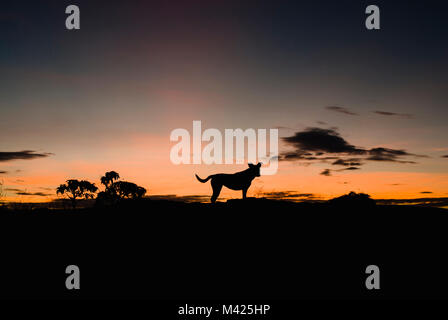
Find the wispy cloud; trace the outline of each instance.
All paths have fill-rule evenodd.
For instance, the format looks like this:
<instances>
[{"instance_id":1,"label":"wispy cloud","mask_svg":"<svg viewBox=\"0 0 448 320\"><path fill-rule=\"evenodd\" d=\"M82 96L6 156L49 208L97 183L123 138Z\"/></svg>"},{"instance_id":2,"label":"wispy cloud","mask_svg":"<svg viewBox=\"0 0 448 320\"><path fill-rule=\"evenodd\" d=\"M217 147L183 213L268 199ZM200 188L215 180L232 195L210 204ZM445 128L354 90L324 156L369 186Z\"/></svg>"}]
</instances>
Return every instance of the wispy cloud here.
<instances>
[{"instance_id":1,"label":"wispy cloud","mask_svg":"<svg viewBox=\"0 0 448 320\"><path fill-rule=\"evenodd\" d=\"M403 163L413 164L417 163L414 161L410 161L400 160L399 157L408 156L417 156L419 155L411 154L409 153L404 150L398 150L386 148L378 147L380 148L374 148L367 151L367 152L369 156L366 160L378 161L383 161Z\"/></svg>"},{"instance_id":2,"label":"wispy cloud","mask_svg":"<svg viewBox=\"0 0 448 320\"><path fill-rule=\"evenodd\" d=\"M14 160L29 160L39 158L47 157L54 154L50 153L37 153L36 151L24 150L25 151L11 152L0 152L0 162L4 162Z\"/></svg>"},{"instance_id":3,"label":"wispy cloud","mask_svg":"<svg viewBox=\"0 0 448 320\"><path fill-rule=\"evenodd\" d=\"M310 200L319 198L317 196L311 193L299 193L295 191L285 191L277 192L273 191L275 192L266 192L262 193L262 196L269 199L276 199L280 200L282 199L286 199L294 201Z\"/></svg>"},{"instance_id":4,"label":"wispy cloud","mask_svg":"<svg viewBox=\"0 0 448 320\"><path fill-rule=\"evenodd\" d=\"M332 172L350 171L360 170L360 168L358 167L346 167L348 168L336 169L326 169L321 172L320 175L327 176L332 176Z\"/></svg>"},{"instance_id":5,"label":"wispy cloud","mask_svg":"<svg viewBox=\"0 0 448 320\"><path fill-rule=\"evenodd\" d=\"M339 159L333 162L332 165L350 166L361 166L362 164L361 159L357 158L350 158L348 159Z\"/></svg>"},{"instance_id":6,"label":"wispy cloud","mask_svg":"<svg viewBox=\"0 0 448 320\"><path fill-rule=\"evenodd\" d=\"M27 192L26 190L15 188L5 188L5 191L7 191L15 193L16 195L29 196L40 196L44 197L48 196L52 196L54 194L39 192Z\"/></svg>"},{"instance_id":7,"label":"wispy cloud","mask_svg":"<svg viewBox=\"0 0 448 320\"><path fill-rule=\"evenodd\" d=\"M14 188L6 188L5 191L18 192L25 192L23 190Z\"/></svg>"},{"instance_id":8,"label":"wispy cloud","mask_svg":"<svg viewBox=\"0 0 448 320\"><path fill-rule=\"evenodd\" d=\"M386 205L403 205L401 204L413 205L429 207L444 207L448 206L448 198L444 197L446 198L428 198L406 199L375 199L375 200L377 204Z\"/></svg>"},{"instance_id":9,"label":"wispy cloud","mask_svg":"<svg viewBox=\"0 0 448 320\"><path fill-rule=\"evenodd\" d=\"M385 116L391 116L405 118L413 118L413 116L412 114L394 113L395 112L380 111L376 110L378 111L373 111L373 113L374 113Z\"/></svg>"},{"instance_id":10,"label":"wispy cloud","mask_svg":"<svg viewBox=\"0 0 448 320\"><path fill-rule=\"evenodd\" d=\"M348 170L346 171L360 170L360 168L358 167L348 167L348 168L337 170L339 171L343 171Z\"/></svg>"},{"instance_id":11,"label":"wispy cloud","mask_svg":"<svg viewBox=\"0 0 448 320\"><path fill-rule=\"evenodd\" d=\"M336 106L326 106L328 107L324 107L328 110L341 113L348 115L357 116L358 114L344 107Z\"/></svg>"},{"instance_id":12,"label":"wispy cloud","mask_svg":"<svg viewBox=\"0 0 448 320\"><path fill-rule=\"evenodd\" d=\"M40 192L16 192L17 195L30 196L40 196L44 197L48 196L52 196L53 194L44 193Z\"/></svg>"}]
</instances>

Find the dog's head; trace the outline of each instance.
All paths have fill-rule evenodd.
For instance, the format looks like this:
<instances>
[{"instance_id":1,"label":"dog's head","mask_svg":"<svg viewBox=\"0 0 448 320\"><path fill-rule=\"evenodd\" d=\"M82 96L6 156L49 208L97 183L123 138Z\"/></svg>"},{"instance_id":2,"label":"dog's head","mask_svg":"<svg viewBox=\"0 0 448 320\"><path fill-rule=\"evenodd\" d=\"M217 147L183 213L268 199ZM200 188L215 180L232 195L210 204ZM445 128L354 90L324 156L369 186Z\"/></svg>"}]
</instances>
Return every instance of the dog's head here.
<instances>
[{"instance_id":1,"label":"dog's head","mask_svg":"<svg viewBox=\"0 0 448 320\"><path fill-rule=\"evenodd\" d=\"M261 163L259 163L256 165L250 163L248 164L249 168L255 177L259 177L260 175L260 171Z\"/></svg>"}]
</instances>

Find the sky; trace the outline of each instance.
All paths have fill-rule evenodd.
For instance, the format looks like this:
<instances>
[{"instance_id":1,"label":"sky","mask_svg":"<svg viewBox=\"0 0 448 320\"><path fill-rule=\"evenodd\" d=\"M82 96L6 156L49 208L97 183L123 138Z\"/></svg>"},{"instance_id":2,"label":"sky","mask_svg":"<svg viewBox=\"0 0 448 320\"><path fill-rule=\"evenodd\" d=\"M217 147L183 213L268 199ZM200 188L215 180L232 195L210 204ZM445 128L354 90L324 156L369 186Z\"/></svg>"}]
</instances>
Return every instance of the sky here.
<instances>
[{"instance_id":1,"label":"sky","mask_svg":"<svg viewBox=\"0 0 448 320\"><path fill-rule=\"evenodd\" d=\"M116 170L123 179L143 185L150 195L199 196L212 194L209 184L200 184L194 177L195 172L202 177L219 172L230 173L246 169L246 165L173 165L170 160L170 132L178 127L192 131L192 121L201 120L204 129L278 128L280 139L279 169L277 174L255 179L247 195L300 199L326 199L353 191L367 193L378 199L400 199L448 197L448 105L448 45L445 1L195 1L3 1L0 7L0 107L0 179L3 183L3 198L9 201L48 201L56 197L55 188L68 179L86 179L96 183L106 171ZM367 30L365 9L370 3L380 7L381 30ZM81 30L67 30L65 7L78 4L81 14ZM241 197L239 192L223 191L222 197Z\"/></svg>"}]
</instances>

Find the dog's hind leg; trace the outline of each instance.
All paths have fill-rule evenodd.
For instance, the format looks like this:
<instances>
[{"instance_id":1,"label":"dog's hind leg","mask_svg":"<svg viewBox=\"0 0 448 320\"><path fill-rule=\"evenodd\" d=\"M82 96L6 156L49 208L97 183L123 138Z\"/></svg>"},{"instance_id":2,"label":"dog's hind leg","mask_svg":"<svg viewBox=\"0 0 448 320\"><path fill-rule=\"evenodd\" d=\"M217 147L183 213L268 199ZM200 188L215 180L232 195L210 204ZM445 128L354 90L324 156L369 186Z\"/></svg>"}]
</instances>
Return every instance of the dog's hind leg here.
<instances>
[{"instance_id":1,"label":"dog's hind leg","mask_svg":"<svg viewBox=\"0 0 448 320\"><path fill-rule=\"evenodd\" d=\"M248 188L242 190L243 199L246 199L247 189Z\"/></svg>"},{"instance_id":2,"label":"dog's hind leg","mask_svg":"<svg viewBox=\"0 0 448 320\"><path fill-rule=\"evenodd\" d=\"M213 194L211 198L211 202L214 203L215 203L219 195L222 188L222 185L218 183L213 183L213 179L211 185L213 190Z\"/></svg>"}]
</instances>

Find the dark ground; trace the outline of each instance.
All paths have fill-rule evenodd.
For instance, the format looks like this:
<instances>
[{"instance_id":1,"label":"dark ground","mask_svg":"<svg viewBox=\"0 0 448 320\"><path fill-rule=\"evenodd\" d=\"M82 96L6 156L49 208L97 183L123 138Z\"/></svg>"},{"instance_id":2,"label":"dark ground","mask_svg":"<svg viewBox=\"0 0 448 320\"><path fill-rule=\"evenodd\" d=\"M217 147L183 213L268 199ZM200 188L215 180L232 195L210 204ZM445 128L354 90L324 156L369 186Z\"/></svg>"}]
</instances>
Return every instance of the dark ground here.
<instances>
[{"instance_id":1,"label":"dark ground","mask_svg":"<svg viewBox=\"0 0 448 320\"><path fill-rule=\"evenodd\" d=\"M0 298L140 298L189 300L194 299L221 300L226 299L371 298L448 298L448 279L447 246L448 210L432 208L405 206L366 206L353 204L295 203L262 199L233 200L215 205L149 200L101 209L97 208L62 211L41 209L32 211L0 212L1 261L0 272L1 281ZM71 264L79 265L81 272L81 291L68 291L65 287L65 267ZM365 268L371 264L379 265L381 272L381 289L376 291L365 290Z\"/></svg>"}]
</instances>

